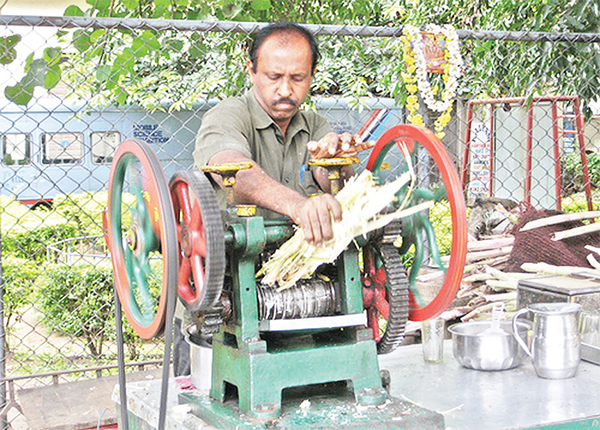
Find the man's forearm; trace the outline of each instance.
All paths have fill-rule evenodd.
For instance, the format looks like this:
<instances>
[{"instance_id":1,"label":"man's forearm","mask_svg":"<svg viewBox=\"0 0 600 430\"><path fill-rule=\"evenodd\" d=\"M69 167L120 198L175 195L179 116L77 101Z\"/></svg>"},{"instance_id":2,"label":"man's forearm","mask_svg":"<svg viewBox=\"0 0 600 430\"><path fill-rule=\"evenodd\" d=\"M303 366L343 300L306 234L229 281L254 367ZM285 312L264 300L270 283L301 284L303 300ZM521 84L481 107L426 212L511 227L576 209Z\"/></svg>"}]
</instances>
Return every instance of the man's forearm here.
<instances>
[{"instance_id":1,"label":"man's forearm","mask_svg":"<svg viewBox=\"0 0 600 430\"><path fill-rule=\"evenodd\" d=\"M254 161L245 157L240 152L229 150L217 154L211 158L210 163L215 164L229 163L252 162L254 166L253 168L239 171L236 175L236 182L233 188L235 200L240 203L253 204L258 206L293 218L293 206L307 199L299 193L283 185L270 176ZM215 175L215 180L222 186L221 178Z\"/></svg>"}]
</instances>

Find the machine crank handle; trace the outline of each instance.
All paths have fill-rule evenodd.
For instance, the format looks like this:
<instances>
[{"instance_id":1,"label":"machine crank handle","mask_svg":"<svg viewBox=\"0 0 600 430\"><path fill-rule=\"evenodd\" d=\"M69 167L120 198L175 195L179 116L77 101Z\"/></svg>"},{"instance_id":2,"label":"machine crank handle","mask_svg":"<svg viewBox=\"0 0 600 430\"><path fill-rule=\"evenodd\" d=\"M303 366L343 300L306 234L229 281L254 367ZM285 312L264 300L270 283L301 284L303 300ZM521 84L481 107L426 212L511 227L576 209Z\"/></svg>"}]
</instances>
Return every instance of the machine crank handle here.
<instances>
[{"instance_id":1,"label":"machine crank handle","mask_svg":"<svg viewBox=\"0 0 600 430\"><path fill-rule=\"evenodd\" d=\"M307 163L312 166L319 166L325 168L328 172L328 179L330 180L331 188L331 194L336 195L342 187L341 180L342 178L341 171L344 166L352 165L358 163L359 159L355 157L349 157L345 158L328 158L312 159Z\"/></svg>"},{"instance_id":2,"label":"machine crank handle","mask_svg":"<svg viewBox=\"0 0 600 430\"><path fill-rule=\"evenodd\" d=\"M236 182L236 174L241 170L251 169L254 165L250 162L243 162L239 163L228 163L213 165L202 166L201 169L204 173L211 173L220 175L225 189L227 205L228 208L236 208L236 211L239 216L253 216L256 212L256 207L253 205L236 205L235 202L233 188Z\"/></svg>"}]
</instances>

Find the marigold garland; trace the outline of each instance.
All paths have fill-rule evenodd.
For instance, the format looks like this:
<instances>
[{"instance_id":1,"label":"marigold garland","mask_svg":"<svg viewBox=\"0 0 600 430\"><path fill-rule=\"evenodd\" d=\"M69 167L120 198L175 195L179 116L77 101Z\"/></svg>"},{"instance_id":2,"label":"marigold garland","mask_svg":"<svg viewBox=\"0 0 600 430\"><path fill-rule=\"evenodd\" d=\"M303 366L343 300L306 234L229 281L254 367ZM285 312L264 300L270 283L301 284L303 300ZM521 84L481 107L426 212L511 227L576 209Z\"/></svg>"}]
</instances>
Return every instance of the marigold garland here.
<instances>
[{"instance_id":1,"label":"marigold garland","mask_svg":"<svg viewBox=\"0 0 600 430\"><path fill-rule=\"evenodd\" d=\"M444 88L441 92L440 99L436 100L436 94L440 92L438 86L432 87L427 74L427 62L424 51L424 44L420 30L414 26L408 25L404 26L401 38L403 45L403 57L406 71L401 74L406 89L409 94L406 101L406 107L409 112L407 119L410 123L423 126L424 122L422 116L418 113L419 107L417 92L421 96L428 109L441 114L434 123L435 134L441 139L445 136L444 129L450 121L453 104L458 86L458 81L462 68L462 61L457 33L451 25L440 26L433 24L428 24L425 28L424 32L436 35L439 40L445 41L443 73Z\"/></svg>"}]
</instances>

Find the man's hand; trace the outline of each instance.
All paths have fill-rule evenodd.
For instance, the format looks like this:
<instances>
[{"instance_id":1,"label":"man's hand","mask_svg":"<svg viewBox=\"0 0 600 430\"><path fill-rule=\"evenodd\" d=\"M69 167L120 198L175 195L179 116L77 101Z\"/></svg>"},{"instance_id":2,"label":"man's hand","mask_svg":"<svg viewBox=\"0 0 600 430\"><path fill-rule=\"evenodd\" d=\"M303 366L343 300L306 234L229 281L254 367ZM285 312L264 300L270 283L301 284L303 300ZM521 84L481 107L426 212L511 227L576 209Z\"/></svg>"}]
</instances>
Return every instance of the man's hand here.
<instances>
[{"instance_id":1,"label":"man's hand","mask_svg":"<svg viewBox=\"0 0 600 430\"><path fill-rule=\"evenodd\" d=\"M332 217L334 221L339 222L342 218L342 209L340 203L330 194L322 194L297 202L292 209L292 219L303 228L305 239L308 243L315 245L333 238Z\"/></svg>"},{"instance_id":2,"label":"man's hand","mask_svg":"<svg viewBox=\"0 0 600 430\"><path fill-rule=\"evenodd\" d=\"M358 134L352 135L346 132L339 135L337 133L331 132L318 141L311 141L306 144L312 159L323 158L342 158L355 157L358 153L371 148L375 145L375 141L363 141Z\"/></svg>"}]
</instances>

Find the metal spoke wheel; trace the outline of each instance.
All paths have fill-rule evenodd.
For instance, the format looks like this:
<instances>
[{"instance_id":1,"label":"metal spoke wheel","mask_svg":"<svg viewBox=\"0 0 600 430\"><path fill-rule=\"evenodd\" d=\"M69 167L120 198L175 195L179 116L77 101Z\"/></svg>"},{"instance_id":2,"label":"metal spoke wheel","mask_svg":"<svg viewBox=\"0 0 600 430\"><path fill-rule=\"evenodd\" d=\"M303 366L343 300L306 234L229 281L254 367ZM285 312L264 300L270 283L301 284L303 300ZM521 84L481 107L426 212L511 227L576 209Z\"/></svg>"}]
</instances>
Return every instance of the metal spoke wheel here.
<instances>
[{"instance_id":1,"label":"metal spoke wheel","mask_svg":"<svg viewBox=\"0 0 600 430\"><path fill-rule=\"evenodd\" d=\"M174 207L179 243L179 256L180 260L177 286L179 296L187 308L193 311L205 311L212 307L220 298L223 284L226 263L223 224L215 193L208 179L203 173L196 171L183 171L175 174L170 181L170 189Z\"/></svg>"},{"instance_id":2,"label":"metal spoke wheel","mask_svg":"<svg viewBox=\"0 0 600 430\"><path fill-rule=\"evenodd\" d=\"M390 129L377 141L366 166L382 184L408 171L414 171L415 181L413 190L408 185L399 191L396 206L408 199L408 206L432 199L434 204L427 210L402 219L401 231L395 243L405 265L409 270L409 318L415 322L432 318L443 312L454 298L459 287L466 259L467 243L467 230L466 207L458 174L441 141L430 131L422 127L411 125L399 125Z\"/></svg>"},{"instance_id":3,"label":"metal spoke wheel","mask_svg":"<svg viewBox=\"0 0 600 430\"><path fill-rule=\"evenodd\" d=\"M144 339L149 339L162 332L165 322L167 295L168 288L173 288L177 279L177 238L170 194L158 159L150 147L141 141L126 140L117 148L112 164L108 188L107 229L106 235L114 271L116 290L125 315L135 332Z\"/></svg>"},{"instance_id":4,"label":"metal spoke wheel","mask_svg":"<svg viewBox=\"0 0 600 430\"><path fill-rule=\"evenodd\" d=\"M377 344L377 350L379 354L390 353L400 345L404 337L405 328L408 317L408 283L405 270L396 247L390 243L379 243L373 240L361 248L363 260L362 282L363 288L363 305L367 313L368 326L373 330L373 337Z\"/></svg>"}]
</instances>

